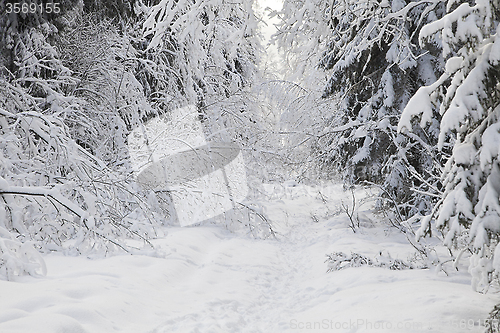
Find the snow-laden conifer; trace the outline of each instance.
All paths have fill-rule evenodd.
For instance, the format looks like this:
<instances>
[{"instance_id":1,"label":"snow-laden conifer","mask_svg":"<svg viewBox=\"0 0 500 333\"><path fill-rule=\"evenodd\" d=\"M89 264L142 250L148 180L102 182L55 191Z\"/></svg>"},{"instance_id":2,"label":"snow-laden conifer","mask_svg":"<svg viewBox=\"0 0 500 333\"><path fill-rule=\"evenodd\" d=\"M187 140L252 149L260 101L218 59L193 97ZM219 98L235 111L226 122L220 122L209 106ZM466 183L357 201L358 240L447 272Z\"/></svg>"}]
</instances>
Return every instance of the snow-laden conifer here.
<instances>
[{"instance_id":1,"label":"snow-laden conifer","mask_svg":"<svg viewBox=\"0 0 500 333\"><path fill-rule=\"evenodd\" d=\"M440 193L436 170L441 162L434 149L437 138L437 122L408 135L397 133L397 124L402 110L419 86L433 82L440 73L439 58L435 49L430 53L422 51L418 46L418 32L424 24L433 21L442 15L444 9L440 1L362 1L340 0L329 2L309 1L285 1L283 11L275 14L283 19L275 38L286 48L290 59L317 67L325 71L328 76L323 88L323 98L330 101L331 115L324 125L324 130L317 136L314 153L316 162L332 172L340 170L345 181L352 184L367 181L382 186L383 201L396 208L399 221L429 211L433 197ZM296 65L302 75L304 67Z\"/></svg>"},{"instance_id":2,"label":"snow-laden conifer","mask_svg":"<svg viewBox=\"0 0 500 333\"><path fill-rule=\"evenodd\" d=\"M435 226L444 232L444 241L447 246L463 250L470 248L474 253L470 262L470 271L473 276L472 284L475 289L486 288L491 280L493 272L500 272L496 250L500 228L500 176L498 147L500 142L499 126L500 100L500 36L498 28L499 10L498 2L480 0L473 2L460 3L450 0L447 5L448 12L443 18L424 27L419 35L421 45L439 43L443 50L443 56L447 59L444 73L434 84L420 88L405 109L398 126L400 131L412 130L416 119L423 125L436 121L435 113L438 109L442 118L440 122L439 149L452 148L452 154L443 171L444 194L435 207L432 214L423 219L422 224L417 236L421 237L432 232L432 221L435 221Z\"/></svg>"}]
</instances>

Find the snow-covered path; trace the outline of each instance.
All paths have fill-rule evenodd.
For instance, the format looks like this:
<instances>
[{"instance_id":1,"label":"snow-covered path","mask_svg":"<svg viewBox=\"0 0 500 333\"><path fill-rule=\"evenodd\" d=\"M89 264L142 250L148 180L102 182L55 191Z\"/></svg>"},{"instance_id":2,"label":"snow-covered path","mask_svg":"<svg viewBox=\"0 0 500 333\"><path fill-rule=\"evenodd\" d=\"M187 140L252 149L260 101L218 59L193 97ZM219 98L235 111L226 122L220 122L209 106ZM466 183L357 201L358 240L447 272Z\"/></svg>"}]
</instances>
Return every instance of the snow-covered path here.
<instances>
[{"instance_id":1,"label":"snow-covered path","mask_svg":"<svg viewBox=\"0 0 500 333\"><path fill-rule=\"evenodd\" d=\"M46 256L49 272L45 279L24 277L15 282L0 281L0 332L89 332L163 333L172 332L452 332L482 332L480 325L499 298L494 294L481 295L470 290L470 279L465 268L449 277L427 270L394 271L373 267L361 267L326 273L325 254L336 251L360 253L372 258L381 251L389 252L395 258L405 259L414 251L403 237L395 231L370 221L374 217L365 212L360 214L364 227L355 235L349 227L346 214L334 214L337 205L348 196L338 186L332 193L328 207L313 195L296 192L292 199L288 196L265 201L266 213L274 222L279 235L278 239L261 240L234 234L217 226L170 228L167 235L155 241L156 251L150 255L124 255L101 259L66 257L57 254ZM317 223L313 216L320 217Z\"/></svg>"}]
</instances>

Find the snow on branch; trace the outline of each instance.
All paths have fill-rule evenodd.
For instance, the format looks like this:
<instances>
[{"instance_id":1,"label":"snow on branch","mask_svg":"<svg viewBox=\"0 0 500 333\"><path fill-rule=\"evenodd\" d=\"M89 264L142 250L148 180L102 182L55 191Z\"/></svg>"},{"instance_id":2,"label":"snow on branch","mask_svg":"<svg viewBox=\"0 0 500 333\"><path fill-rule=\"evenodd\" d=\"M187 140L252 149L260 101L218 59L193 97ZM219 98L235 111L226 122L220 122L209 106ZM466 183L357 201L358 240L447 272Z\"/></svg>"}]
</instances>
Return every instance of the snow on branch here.
<instances>
[{"instance_id":1,"label":"snow on branch","mask_svg":"<svg viewBox=\"0 0 500 333\"><path fill-rule=\"evenodd\" d=\"M499 27L494 14L498 5L491 1L476 0L474 5L464 3L457 5L454 1L450 1L447 8L449 12L442 18L423 27L420 34L420 42L423 46L434 37L434 42L442 45L443 55L446 59L445 72L435 83L420 88L407 105L398 124L398 131L412 130L412 119L420 117L421 125L434 121L441 115L438 145L439 150L452 148L451 154L442 171L442 181L444 189L441 200L435 206L431 214L422 219L422 225L417 233L418 237L428 234L432 228L431 221L435 219L435 226L444 233L444 242L450 249L469 250L473 252L470 262L469 270L472 275L472 287L477 290L487 290L492 278L500 272L497 255L499 247L498 243L500 208L500 179L498 146L500 141L499 129L500 113L500 91L498 87L500 80L499 58L500 50Z\"/></svg>"},{"instance_id":2,"label":"snow on branch","mask_svg":"<svg viewBox=\"0 0 500 333\"><path fill-rule=\"evenodd\" d=\"M79 253L102 249L109 251L115 248L127 249L120 239L124 236L146 240L149 234L154 234L153 225L146 224L149 212L147 206L127 178L118 174L110 169L100 160L75 143L69 136L67 127L59 118L33 110L14 113L0 107L0 199L0 226L24 240L34 240L34 245L43 251L62 250L74 251ZM1 86L0 93L5 93L12 90L11 86Z\"/></svg>"}]
</instances>

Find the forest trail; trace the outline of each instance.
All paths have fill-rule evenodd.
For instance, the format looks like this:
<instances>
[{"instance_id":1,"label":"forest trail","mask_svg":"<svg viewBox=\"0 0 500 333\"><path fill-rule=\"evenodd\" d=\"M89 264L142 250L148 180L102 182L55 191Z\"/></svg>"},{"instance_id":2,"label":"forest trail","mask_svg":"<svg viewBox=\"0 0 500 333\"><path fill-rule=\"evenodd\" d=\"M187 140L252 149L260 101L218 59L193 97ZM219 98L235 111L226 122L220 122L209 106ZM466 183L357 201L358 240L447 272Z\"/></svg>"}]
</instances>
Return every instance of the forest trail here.
<instances>
[{"instance_id":1,"label":"forest trail","mask_svg":"<svg viewBox=\"0 0 500 333\"><path fill-rule=\"evenodd\" d=\"M35 331L39 333L71 332L86 333L139 333L200 332L204 333L257 332L466 332L483 332L481 325L496 301L494 294L478 294L470 289L470 276L464 267L448 277L430 270L409 270L395 271L378 267L355 267L327 273L326 254L341 251L345 253L356 252L374 259L381 250L404 261L415 251L401 234L377 221L377 217L370 212L371 205L368 201L358 209L361 227L355 234L349 227L349 218L340 210L341 202L351 202L350 194L338 184L320 190L303 186L288 188L278 195L265 197L260 204L278 232L277 239L256 239L250 236L231 232L219 226L213 225L167 228L168 234L153 241L156 249L149 253L98 258L70 257L57 254L44 256L48 267L48 277L40 279L25 276L14 282L0 281L0 332L10 333ZM364 189L355 193L358 200L368 196ZM464 329L456 329L461 320L466 320Z\"/></svg>"},{"instance_id":2,"label":"forest trail","mask_svg":"<svg viewBox=\"0 0 500 333\"><path fill-rule=\"evenodd\" d=\"M454 324L464 319L485 318L486 310L484 296L471 292L466 273L447 279L429 270L397 271L372 267L361 267L328 273L325 254L337 251L362 253L374 259L378 251L385 251L396 258L405 259L414 251L401 235L374 222L369 202L358 211L363 227L355 235L348 226L350 220L339 209L341 202L351 202L350 193L342 191L340 185L327 190L330 194L328 206L309 188L292 188L285 196L273 201L267 201L266 212L273 221L279 234L277 240L259 240L236 237L225 238L210 247L191 282L198 286L193 294L185 294L195 304L192 309L183 309L152 331L156 333L179 332L395 332L458 332ZM478 320L465 327L464 332L481 332ZM357 191L356 198L366 197L367 192ZM487 300L493 304L492 296Z\"/></svg>"}]
</instances>

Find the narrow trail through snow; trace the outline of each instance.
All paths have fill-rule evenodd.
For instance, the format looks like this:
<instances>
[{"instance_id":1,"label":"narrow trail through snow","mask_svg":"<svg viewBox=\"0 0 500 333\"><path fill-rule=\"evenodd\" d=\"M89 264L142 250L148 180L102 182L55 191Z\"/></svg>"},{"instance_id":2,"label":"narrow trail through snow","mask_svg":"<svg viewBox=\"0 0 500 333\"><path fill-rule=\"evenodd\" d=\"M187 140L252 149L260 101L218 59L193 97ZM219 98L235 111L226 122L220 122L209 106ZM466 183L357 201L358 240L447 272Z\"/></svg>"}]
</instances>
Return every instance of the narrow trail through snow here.
<instances>
[{"instance_id":1,"label":"narrow trail through snow","mask_svg":"<svg viewBox=\"0 0 500 333\"><path fill-rule=\"evenodd\" d=\"M48 277L41 279L23 277L17 282L0 281L0 333L27 333L33 327L39 327L38 333L74 332L79 333L148 333L193 332L210 333L256 332L437 332L442 333L481 332L489 310L498 302L497 295L491 293L484 295L472 291L466 267L462 265L459 272L445 276L432 270L412 270L394 271L378 267L358 267L327 273L326 254L340 251L346 253L355 252L373 258L382 250L395 258L406 260L414 251L403 235L377 221L378 217L371 214L369 203L358 210L362 228L355 234L349 227L349 218L339 210L341 201L350 202L349 194L336 185L322 191L323 196L313 189L300 186L276 197L269 197L262 201L266 214L274 224L279 238L265 240L232 233L219 226L170 227L167 235L154 241L156 249L151 255L120 255L102 259L64 256L60 254L47 255ZM361 191L355 194L359 200L366 194ZM466 326L457 326L464 319Z\"/></svg>"},{"instance_id":2,"label":"narrow trail through snow","mask_svg":"<svg viewBox=\"0 0 500 333\"><path fill-rule=\"evenodd\" d=\"M267 212L280 232L278 240L260 240L235 238L221 240L220 244L212 244L199 275L200 293L194 296L193 302L202 307L171 319L156 328L153 333L180 332L366 332L374 331L387 332L458 332L453 324L463 319L481 318L485 316L484 299L470 290L466 274L447 280L430 271L392 271L380 268L355 268L326 274L325 254L335 251L358 252L373 257L380 251L389 251L393 256L405 259L414 251L403 237L385 227L378 227L367 217L369 212L360 211L362 223L368 227L355 235L348 227L349 221L345 214L332 214L332 208L350 200L349 196L338 187L334 192L337 196L329 201L329 208L312 195L307 195L278 200L267 206ZM317 223L311 216L331 214L330 218ZM482 331L478 325L469 326L465 331Z\"/></svg>"}]
</instances>

